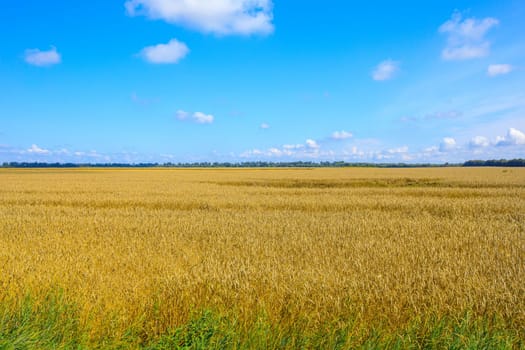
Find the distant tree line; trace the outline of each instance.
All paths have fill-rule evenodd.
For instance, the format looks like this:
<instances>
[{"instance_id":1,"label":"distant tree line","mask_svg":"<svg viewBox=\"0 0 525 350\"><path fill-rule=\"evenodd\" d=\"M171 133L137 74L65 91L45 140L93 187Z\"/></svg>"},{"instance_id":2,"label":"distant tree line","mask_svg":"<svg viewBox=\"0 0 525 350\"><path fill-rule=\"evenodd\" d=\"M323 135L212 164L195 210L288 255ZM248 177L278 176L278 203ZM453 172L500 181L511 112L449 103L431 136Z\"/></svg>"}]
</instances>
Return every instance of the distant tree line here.
<instances>
[{"instance_id":1,"label":"distant tree line","mask_svg":"<svg viewBox=\"0 0 525 350\"><path fill-rule=\"evenodd\" d=\"M461 164L417 164L395 163L351 163L342 161L332 162L307 162L303 161L289 162L270 162L259 161L255 162L242 162L238 163L224 162L204 162L182 163L136 163L131 164L127 163L54 163L32 162L4 162L2 167L7 168L108 168L145 168L160 167L183 168L311 168L330 167L334 168L341 167L359 167L394 168L431 167L461 166Z\"/></svg>"},{"instance_id":2,"label":"distant tree line","mask_svg":"<svg viewBox=\"0 0 525 350\"><path fill-rule=\"evenodd\" d=\"M508 160L502 159L500 160L471 160L464 163L450 163L440 164L422 163L418 164L396 163L355 163L340 161L330 162L326 161L322 162L307 162L303 161L289 162L267 162L263 161L232 163L230 162L204 162L182 163L135 163L131 164L127 163L53 163L31 162L4 162L2 168L109 168L148 168L159 167L182 168L312 168L329 167L333 168L344 167L362 167L385 168L410 168L433 167L456 167L460 166L469 167L525 167L525 159L516 159Z\"/></svg>"},{"instance_id":3,"label":"distant tree line","mask_svg":"<svg viewBox=\"0 0 525 350\"><path fill-rule=\"evenodd\" d=\"M136 164L120 163L56 163L34 162L4 162L2 167L7 168L81 168L85 167L100 168L136 168L153 167L160 166L156 163L140 163Z\"/></svg>"},{"instance_id":4,"label":"distant tree line","mask_svg":"<svg viewBox=\"0 0 525 350\"><path fill-rule=\"evenodd\" d=\"M513 159L511 160L502 159L498 160L485 160L487 161L479 160L471 160L464 163L463 166L468 167L525 167L525 159Z\"/></svg>"},{"instance_id":5,"label":"distant tree line","mask_svg":"<svg viewBox=\"0 0 525 350\"><path fill-rule=\"evenodd\" d=\"M337 161L331 162L327 161L319 162L302 161L290 162L273 162L258 161L254 162L228 163L230 162L216 163L205 162L199 163L179 163L175 164L169 163L160 166L189 168L198 167L245 168L312 168L329 167L333 168L344 167L368 167L393 168L416 167L437 167L448 166L450 165L436 164L417 164L395 163L353 163L341 161Z\"/></svg>"}]
</instances>

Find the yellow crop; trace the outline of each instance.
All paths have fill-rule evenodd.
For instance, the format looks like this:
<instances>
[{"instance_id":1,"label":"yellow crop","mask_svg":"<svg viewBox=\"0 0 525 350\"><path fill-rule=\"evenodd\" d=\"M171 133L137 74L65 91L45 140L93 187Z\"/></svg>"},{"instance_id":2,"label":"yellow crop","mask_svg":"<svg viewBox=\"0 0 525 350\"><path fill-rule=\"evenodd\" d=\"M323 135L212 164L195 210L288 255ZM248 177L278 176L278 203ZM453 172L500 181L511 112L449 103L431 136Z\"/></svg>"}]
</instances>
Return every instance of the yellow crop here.
<instances>
[{"instance_id":1,"label":"yellow crop","mask_svg":"<svg viewBox=\"0 0 525 350\"><path fill-rule=\"evenodd\" d=\"M142 169L0 170L0 303L16 306L25 294L44 297L50 290L61 289L67 300L80 307L81 323L92 330L92 336L119 334L132 324L140 324L147 334L154 336L188 320L193 309L210 309L235 314L247 325L263 312L271 322L282 324L303 324L308 330L352 317L364 324L378 322L394 329L421 315L458 315L467 310L479 315L496 315L521 328L525 328L525 169L490 168L374 169Z\"/></svg>"}]
</instances>

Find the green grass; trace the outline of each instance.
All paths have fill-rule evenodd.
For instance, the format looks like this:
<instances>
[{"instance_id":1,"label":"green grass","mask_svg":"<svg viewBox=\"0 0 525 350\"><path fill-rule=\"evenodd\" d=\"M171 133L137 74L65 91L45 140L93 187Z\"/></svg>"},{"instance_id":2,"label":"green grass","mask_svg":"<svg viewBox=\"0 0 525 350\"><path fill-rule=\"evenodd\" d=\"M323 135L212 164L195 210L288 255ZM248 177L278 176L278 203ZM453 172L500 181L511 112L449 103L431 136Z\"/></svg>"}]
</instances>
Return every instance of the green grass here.
<instances>
[{"instance_id":1,"label":"green grass","mask_svg":"<svg viewBox=\"0 0 525 350\"><path fill-rule=\"evenodd\" d=\"M299 324L284 328L272 323L262 315L250 324L242 324L232 315L221 315L209 310L195 312L187 323L166 331L156 336L146 335L139 325L132 326L122 334L115 334L93 337L88 329L82 328L76 307L65 300L61 293L54 292L38 302L28 296L16 305L4 302L0 304L0 349L147 349L151 350L178 349L378 349L525 349L524 330L517 329L497 318L476 318L467 312L459 317L440 317L430 316L413 320L409 325L394 330L376 325L367 326L353 320L339 320L331 324L324 325L314 330L307 330Z\"/></svg>"}]
</instances>

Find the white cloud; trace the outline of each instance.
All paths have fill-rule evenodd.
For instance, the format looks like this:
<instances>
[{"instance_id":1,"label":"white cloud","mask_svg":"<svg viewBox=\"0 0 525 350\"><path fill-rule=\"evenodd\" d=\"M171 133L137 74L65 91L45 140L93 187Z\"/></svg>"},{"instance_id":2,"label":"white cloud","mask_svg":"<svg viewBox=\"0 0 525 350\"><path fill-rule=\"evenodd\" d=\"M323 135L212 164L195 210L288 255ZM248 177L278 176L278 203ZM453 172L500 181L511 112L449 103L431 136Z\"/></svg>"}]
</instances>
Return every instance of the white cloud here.
<instances>
[{"instance_id":1,"label":"white cloud","mask_svg":"<svg viewBox=\"0 0 525 350\"><path fill-rule=\"evenodd\" d=\"M507 133L507 138L512 141L515 145L524 145L525 143L525 134L522 132L516 129L512 128L510 128L508 134Z\"/></svg>"},{"instance_id":2,"label":"white cloud","mask_svg":"<svg viewBox=\"0 0 525 350\"><path fill-rule=\"evenodd\" d=\"M88 152L81 151L77 151L73 152L73 155L76 157L87 159L98 159L109 160L109 157L101 154L99 153L95 150L92 150Z\"/></svg>"},{"instance_id":3,"label":"white cloud","mask_svg":"<svg viewBox=\"0 0 525 350\"><path fill-rule=\"evenodd\" d=\"M268 151L271 156L278 156L278 157L283 155L283 151L279 150L281 149L275 148L270 148Z\"/></svg>"},{"instance_id":4,"label":"white cloud","mask_svg":"<svg viewBox=\"0 0 525 350\"><path fill-rule=\"evenodd\" d=\"M459 141L454 137L444 137L439 145L413 150L407 146L395 146L390 148L384 147L382 142L370 142L366 139L354 139L348 143L320 142L310 139L300 144L286 144L280 147L274 147L266 149L253 149L238 155L239 158L264 159L279 161L306 160L317 161L377 162L393 163L398 162L433 163L460 163L474 159L504 159L523 158L523 145L525 145L525 133L511 127L505 137L499 137L491 142L487 136L476 136L469 140L463 140L462 135L457 136L463 141Z\"/></svg>"},{"instance_id":5,"label":"white cloud","mask_svg":"<svg viewBox=\"0 0 525 350\"><path fill-rule=\"evenodd\" d=\"M32 148L27 149L27 152L31 154L43 155L47 155L51 153L49 150L40 148L40 147L34 144L30 147Z\"/></svg>"},{"instance_id":6,"label":"white cloud","mask_svg":"<svg viewBox=\"0 0 525 350\"><path fill-rule=\"evenodd\" d=\"M191 120L197 123L202 124L209 124L213 123L214 119L214 116L210 114L206 114L201 112L190 113L182 110L178 110L175 114L175 116L177 119L182 121L187 120Z\"/></svg>"},{"instance_id":7,"label":"white cloud","mask_svg":"<svg viewBox=\"0 0 525 350\"><path fill-rule=\"evenodd\" d=\"M141 51L140 56L147 61L154 64L171 64L178 63L182 59L189 53L189 50L185 43L179 41L176 39L172 39L166 44L160 44L152 46L146 47Z\"/></svg>"},{"instance_id":8,"label":"white cloud","mask_svg":"<svg viewBox=\"0 0 525 350\"><path fill-rule=\"evenodd\" d=\"M320 147L320 146L316 141L311 139L307 139L306 142L306 146L310 149L319 149Z\"/></svg>"},{"instance_id":9,"label":"white cloud","mask_svg":"<svg viewBox=\"0 0 525 350\"><path fill-rule=\"evenodd\" d=\"M423 150L424 153L428 153L432 154L438 152L439 150L440 149L436 146L430 146L432 147L428 147Z\"/></svg>"},{"instance_id":10,"label":"white cloud","mask_svg":"<svg viewBox=\"0 0 525 350\"><path fill-rule=\"evenodd\" d=\"M260 126L261 129L269 129L270 127L270 125L266 123L262 123Z\"/></svg>"},{"instance_id":11,"label":"white cloud","mask_svg":"<svg viewBox=\"0 0 525 350\"><path fill-rule=\"evenodd\" d=\"M462 14L456 11L449 20L440 26L439 32L447 35L447 45L442 51L442 58L446 60L465 60L487 56L490 51L490 42L484 39L489 30L498 24L498 20L490 17L479 20L472 18L462 19Z\"/></svg>"},{"instance_id":12,"label":"white cloud","mask_svg":"<svg viewBox=\"0 0 525 350\"><path fill-rule=\"evenodd\" d=\"M464 144L460 144L456 139L450 137L444 138L439 147L434 146L424 149L420 152L412 153L408 153L415 159L425 162L462 162L474 159L504 159L523 158L523 153L525 142L525 133L515 128L510 128L505 136L497 136L492 142L488 137L482 136L476 136L472 138Z\"/></svg>"},{"instance_id":13,"label":"white cloud","mask_svg":"<svg viewBox=\"0 0 525 350\"><path fill-rule=\"evenodd\" d=\"M249 150L240 154L241 158L263 157L272 158L281 158L298 159L307 158L311 159L331 155L333 151L320 152L321 147L318 142L312 139L307 139L304 144L286 144L281 147L273 147L266 150L261 150L257 149Z\"/></svg>"},{"instance_id":14,"label":"white cloud","mask_svg":"<svg viewBox=\"0 0 525 350\"><path fill-rule=\"evenodd\" d=\"M469 147L472 148L477 148L488 147L490 144L489 140L485 137L481 136L474 136L469 143Z\"/></svg>"},{"instance_id":15,"label":"white cloud","mask_svg":"<svg viewBox=\"0 0 525 350\"><path fill-rule=\"evenodd\" d=\"M381 62L375 69L372 74L372 78L377 81L383 81L392 79L399 70L399 62L397 62L390 60L386 60L382 62Z\"/></svg>"},{"instance_id":16,"label":"white cloud","mask_svg":"<svg viewBox=\"0 0 525 350\"><path fill-rule=\"evenodd\" d=\"M447 152L453 150L457 147L457 143L455 139L450 137L445 137L442 141L440 145L439 150L441 152Z\"/></svg>"},{"instance_id":17,"label":"white cloud","mask_svg":"<svg viewBox=\"0 0 525 350\"><path fill-rule=\"evenodd\" d=\"M175 24L205 32L223 35L233 35L268 34L273 32L273 4L271 0L208 0L204 1L194 0L129 0L124 4L129 16L143 15L149 18L163 20Z\"/></svg>"},{"instance_id":18,"label":"white cloud","mask_svg":"<svg viewBox=\"0 0 525 350\"><path fill-rule=\"evenodd\" d=\"M51 47L51 49L47 51L42 51L38 49L28 49L25 51L24 58L25 62L31 65L38 66L42 67L47 66L55 65L61 63L61 55L57 51L55 47Z\"/></svg>"},{"instance_id":19,"label":"white cloud","mask_svg":"<svg viewBox=\"0 0 525 350\"><path fill-rule=\"evenodd\" d=\"M356 147L357 146L352 146L352 147L349 153L352 155L362 155L365 154Z\"/></svg>"},{"instance_id":20,"label":"white cloud","mask_svg":"<svg viewBox=\"0 0 525 350\"><path fill-rule=\"evenodd\" d=\"M290 144L285 144L287 145L283 145L283 149L288 150L292 150L303 149L306 147L302 144L294 144L296 145Z\"/></svg>"},{"instance_id":21,"label":"white cloud","mask_svg":"<svg viewBox=\"0 0 525 350\"><path fill-rule=\"evenodd\" d=\"M506 136L504 137L499 136L496 140L496 145L499 146L525 145L525 134L521 131L514 128L510 128L508 131Z\"/></svg>"},{"instance_id":22,"label":"white cloud","mask_svg":"<svg viewBox=\"0 0 525 350\"><path fill-rule=\"evenodd\" d=\"M343 130L341 131L336 131L332 133L331 138L335 140L343 140L348 139L353 137L353 134L349 132Z\"/></svg>"},{"instance_id":23,"label":"white cloud","mask_svg":"<svg viewBox=\"0 0 525 350\"><path fill-rule=\"evenodd\" d=\"M191 114L187 112L182 110L178 110L175 115L177 119L182 120L186 120L190 115Z\"/></svg>"},{"instance_id":24,"label":"white cloud","mask_svg":"<svg viewBox=\"0 0 525 350\"><path fill-rule=\"evenodd\" d=\"M488 76L493 77L500 75L504 75L510 73L513 69L512 65L506 64L492 64L488 66L487 72Z\"/></svg>"},{"instance_id":25,"label":"white cloud","mask_svg":"<svg viewBox=\"0 0 525 350\"><path fill-rule=\"evenodd\" d=\"M195 112L192 117L197 123L204 124L208 124L213 123L214 119L214 116L210 114L206 114L201 112Z\"/></svg>"},{"instance_id":26,"label":"white cloud","mask_svg":"<svg viewBox=\"0 0 525 350\"><path fill-rule=\"evenodd\" d=\"M249 151L247 152L250 153L252 155L258 156L260 155L264 155L264 152L258 149L253 149L255 150Z\"/></svg>"},{"instance_id":27,"label":"white cloud","mask_svg":"<svg viewBox=\"0 0 525 350\"><path fill-rule=\"evenodd\" d=\"M487 43L483 43L476 46L472 45L466 45L459 47L448 47L442 50L442 58L446 60L465 60L477 58L484 57L488 55L491 46Z\"/></svg>"}]
</instances>

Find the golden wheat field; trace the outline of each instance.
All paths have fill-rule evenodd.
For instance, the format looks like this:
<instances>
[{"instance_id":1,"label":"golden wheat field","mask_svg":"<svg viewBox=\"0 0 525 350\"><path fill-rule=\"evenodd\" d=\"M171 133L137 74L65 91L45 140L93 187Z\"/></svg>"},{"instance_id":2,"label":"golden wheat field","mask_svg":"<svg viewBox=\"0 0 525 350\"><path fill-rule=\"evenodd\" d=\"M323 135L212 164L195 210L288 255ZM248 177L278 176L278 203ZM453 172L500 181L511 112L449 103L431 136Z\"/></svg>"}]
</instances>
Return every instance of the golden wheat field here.
<instances>
[{"instance_id":1,"label":"golden wheat field","mask_svg":"<svg viewBox=\"0 0 525 350\"><path fill-rule=\"evenodd\" d=\"M525 169L513 168L337 169L0 169L0 304L14 309L26 295L42 301L50 291L60 290L64 299L78 307L79 323L93 338L118 336L135 324L151 339L187 321L194 310L211 310L226 315L235 315L240 325L250 326L261 314L272 324L313 330L350 319L361 325L378 324L393 330L428 315L458 317L467 311L481 317L499 317L515 330L525 328Z\"/></svg>"}]
</instances>

